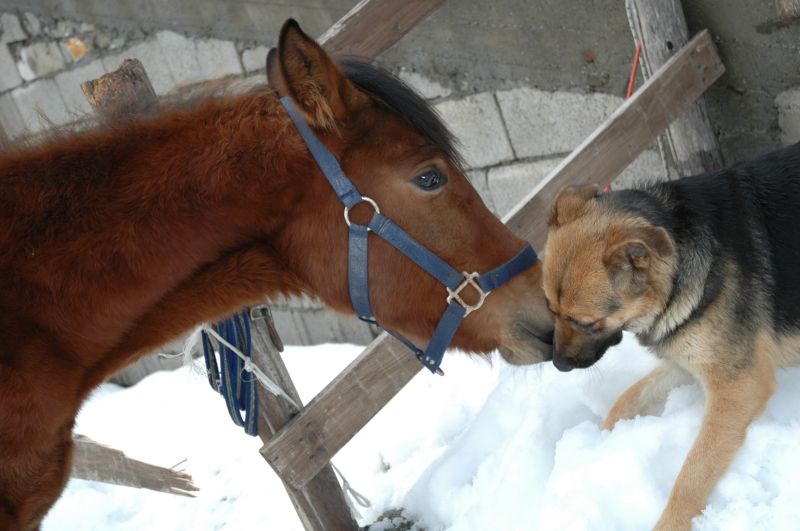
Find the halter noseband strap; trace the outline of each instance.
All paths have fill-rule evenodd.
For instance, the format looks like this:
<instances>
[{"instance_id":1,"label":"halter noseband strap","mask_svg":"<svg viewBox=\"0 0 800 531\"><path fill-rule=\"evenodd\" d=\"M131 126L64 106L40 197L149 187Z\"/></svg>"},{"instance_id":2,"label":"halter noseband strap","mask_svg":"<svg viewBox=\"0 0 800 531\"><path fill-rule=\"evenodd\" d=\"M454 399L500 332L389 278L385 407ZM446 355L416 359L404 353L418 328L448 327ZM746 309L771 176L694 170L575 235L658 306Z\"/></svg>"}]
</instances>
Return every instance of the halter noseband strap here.
<instances>
[{"instance_id":1,"label":"halter noseband strap","mask_svg":"<svg viewBox=\"0 0 800 531\"><path fill-rule=\"evenodd\" d=\"M385 240L445 286L447 293L447 308L439 322L424 352L405 338L391 331L387 330L412 350L423 365L433 372L442 372L439 368L444 354L463 319L481 306L490 292L533 265L537 259L536 253L529 244L508 262L482 275L475 273L460 273L426 247L416 241L399 226L381 213L377 204L371 199L361 195L344 173L336 158L314 134L290 99L284 96L280 100L315 160L344 206L344 219L349 228L348 256L349 261L348 274L349 291L353 308L360 319L378 325L369 303L368 272L368 235L370 231ZM354 224L349 218L349 209L361 202L367 202L373 207L374 213L368 225ZM469 286L478 292L479 300L473 305L468 304L461 298L461 292Z\"/></svg>"}]
</instances>

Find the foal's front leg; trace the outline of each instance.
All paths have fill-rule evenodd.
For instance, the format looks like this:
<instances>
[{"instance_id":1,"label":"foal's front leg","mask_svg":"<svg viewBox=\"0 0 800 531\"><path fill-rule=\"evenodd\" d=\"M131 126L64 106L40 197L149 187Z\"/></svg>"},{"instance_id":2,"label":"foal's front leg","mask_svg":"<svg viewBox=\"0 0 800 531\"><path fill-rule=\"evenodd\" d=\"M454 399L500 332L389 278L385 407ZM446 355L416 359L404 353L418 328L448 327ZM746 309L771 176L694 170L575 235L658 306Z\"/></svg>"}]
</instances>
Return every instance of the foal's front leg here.
<instances>
[{"instance_id":1,"label":"foal's front leg","mask_svg":"<svg viewBox=\"0 0 800 531\"><path fill-rule=\"evenodd\" d=\"M751 365L743 370L721 363L699 367L698 376L704 384L707 400L701 429L683 465L671 492L668 503L656 526L656 530L687 530L691 528L691 520L703 510L710 492L727 469L744 441L748 427L763 411L775 388L774 366L765 352L756 352Z\"/></svg>"},{"instance_id":2,"label":"foal's front leg","mask_svg":"<svg viewBox=\"0 0 800 531\"><path fill-rule=\"evenodd\" d=\"M669 361L663 361L659 366L629 388L619 397L610 411L602 426L603 430L611 430L618 421L631 419L638 415L656 413L663 405L670 391L677 386L689 383L694 379L689 373L676 364Z\"/></svg>"}]
</instances>

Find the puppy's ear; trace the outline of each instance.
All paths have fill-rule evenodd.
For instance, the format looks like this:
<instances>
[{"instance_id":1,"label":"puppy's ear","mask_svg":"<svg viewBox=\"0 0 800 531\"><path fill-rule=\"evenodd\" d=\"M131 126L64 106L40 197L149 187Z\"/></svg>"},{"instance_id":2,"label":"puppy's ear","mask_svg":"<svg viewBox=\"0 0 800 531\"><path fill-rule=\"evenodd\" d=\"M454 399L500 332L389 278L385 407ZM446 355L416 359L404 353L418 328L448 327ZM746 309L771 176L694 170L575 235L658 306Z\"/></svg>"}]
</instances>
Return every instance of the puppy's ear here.
<instances>
[{"instance_id":1,"label":"puppy's ear","mask_svg":"<svg viewBox=\"0 0 800 531\"><path fill-rule=\"evenodd\" d=\"M674 249L672 240L666 230L660 227L646 226L639 227L613 227L609 230L603 262L608 270L614 287L617 291L630 295L636 295L642 293L646 287L647 273L651 266L654 259L665 261L673 255Z\"/></svg>"},{"instance_id":2,"label":"puppy's ear","mask_svg":"<svg viewBox=\"0 0 800 531\"><path fill-rule=\"evenodd\" d=\"M284 25L280 34L277 57L272 59L272 67L268 56L267 65L271 83L273 83L273 74L276 70L275 61L280 72L280 76L274 75L275 89L282 90L293 99L311 127L327 130L336 130L336 123L343 118L348 111L348 103L357 99L358 92L325 51L312 39L303 33L296 21L289 19Z\"/></svg>"},{"instance_id":3,"label":"puppy's ear","mask_svg":"<svg viewBox=\"0 0 800 531\"><path fill-rule=\"evenodd\" d=\"M557 196L551 208L548 224L551 227L557 227L563 225L580 217L586 213L586 203L599 195L599 187L593 184L592 185L568 186L562 189Z\"/></svg>"}]
</instances>

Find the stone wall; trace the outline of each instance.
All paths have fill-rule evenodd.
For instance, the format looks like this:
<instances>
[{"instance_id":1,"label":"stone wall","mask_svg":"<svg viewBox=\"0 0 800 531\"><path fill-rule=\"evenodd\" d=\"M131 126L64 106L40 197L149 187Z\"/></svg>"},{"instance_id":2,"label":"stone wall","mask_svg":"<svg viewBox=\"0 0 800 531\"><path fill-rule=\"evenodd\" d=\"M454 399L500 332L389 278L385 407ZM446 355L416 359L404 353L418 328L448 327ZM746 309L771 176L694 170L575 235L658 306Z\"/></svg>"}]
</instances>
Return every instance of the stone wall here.
<instances>
[{"instance_id":1,"label":"stone wall","mask_svg":"<svg viewBox=\"0 0 800 531\"><path fill-rule=\"evenodd\" d=\"M579 83L565 82L569 72L547 73L552 82L518 76L469 78L464 72L447 76L444 64L423 69L413 66L415 58L427 64L421 55L426 48L414 48L420 37L416 29L407 37L405 62L397 57L403 47L394 47L380 60L431 102L460 140L468 167L468 175L491 210L501 217L623 102L616 89L623 85L618 58L605 65L600 58L613 38L629 40L629 35L600 36L603 28L627 33L627 24L615 6L605 22L592 30L597 33L594 49L581 52L569 65ZM126 56L142 60L158 95L174 93L183 86L225 76L262 76L267 47L257 42L192 36L151 26L120 25L112 27L64 18L55 18L18 10L0 11L0 125L10 139L46 131L49 127L79 125L91 112L79 84L115 69ZM280 301L274 307L277 325L288 345L339 341L367 343L376 332L351 319L332 315L314 300ZM779 93L772 105L778 114L779 139L785 143L800 140L800 74L796 86ZM659 154L652 148L641 155L614 184L619 188L638 181L664 178L667 174ZM313 21L323 27L328 19L340 16L350 3L341 0ZM466 14L449 26L438 23L436 30L446 34L465 21ZM509 18L508 14L491 10L490 19ZM543 10L557 12L552 2L544 2ZM475 19L476 35L481 37L480 20ZM420 32L433 25L426 21ZM441 33L432 38L441 43ZM533 29L542 33L541 23Z\"/></svg>"}]
</instances>

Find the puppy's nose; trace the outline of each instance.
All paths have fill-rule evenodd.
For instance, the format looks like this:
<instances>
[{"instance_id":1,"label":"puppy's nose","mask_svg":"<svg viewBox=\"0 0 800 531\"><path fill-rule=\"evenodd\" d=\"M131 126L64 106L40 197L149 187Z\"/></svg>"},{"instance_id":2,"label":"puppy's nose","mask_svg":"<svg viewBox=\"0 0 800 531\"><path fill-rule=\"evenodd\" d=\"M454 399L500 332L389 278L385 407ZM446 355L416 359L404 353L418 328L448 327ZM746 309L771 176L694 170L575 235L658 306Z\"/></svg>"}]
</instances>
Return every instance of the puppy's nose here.
<instances>
[{"instance_id":1,"label":"puppy's nose","mask_svg":"<svg viewBox=\"0 0 800 531\"><path fill-rule=\"evenodd\" d=\"M553 364L559 371L564 372L569 372L574 368L572 364L570 359L562 355L555 349L553 352Z\"/></svg>"}]
</instances>

